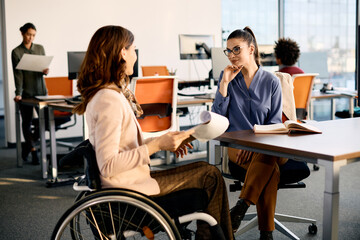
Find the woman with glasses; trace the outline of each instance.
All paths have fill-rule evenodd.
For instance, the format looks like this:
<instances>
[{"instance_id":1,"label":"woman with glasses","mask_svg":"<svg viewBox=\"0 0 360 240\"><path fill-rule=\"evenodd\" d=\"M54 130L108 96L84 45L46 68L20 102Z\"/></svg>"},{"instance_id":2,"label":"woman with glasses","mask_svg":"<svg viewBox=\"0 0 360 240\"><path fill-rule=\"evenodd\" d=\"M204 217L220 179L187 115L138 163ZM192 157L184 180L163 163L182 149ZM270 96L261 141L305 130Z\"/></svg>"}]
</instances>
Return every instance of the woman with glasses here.
<instances>
[{"instance_id":1,"label":"woman with glasses","mask_svg":"<svg viewBox=\"0 0 360 240\"><path fill-rule=\"evenodd\" d=\"M279 79L271 73L266 71L260 66L258 48L255 36L249 27L245 27L243 30L239 29L232 32L227 39L227 47L224 51L230 62L221 74L215 99L212 107L212 111L227 117L230 123L228 132L232 131L253 129L254 124L273 124L282 122L282 104L281 85ZM236 174L234 171L240 167L246 171L243 187L237 203L231 210L232 227L234 232L237 230L247 210L251 204L256 205L257 209L258 219L260 234L260 239L272 239L272 232L275 228L274 219L278 184L280 179L279 165L284 164L286 160L271 156L247 151L228 148L229 160L229 166L232 174Z\"/></svg>"}]
</instances>

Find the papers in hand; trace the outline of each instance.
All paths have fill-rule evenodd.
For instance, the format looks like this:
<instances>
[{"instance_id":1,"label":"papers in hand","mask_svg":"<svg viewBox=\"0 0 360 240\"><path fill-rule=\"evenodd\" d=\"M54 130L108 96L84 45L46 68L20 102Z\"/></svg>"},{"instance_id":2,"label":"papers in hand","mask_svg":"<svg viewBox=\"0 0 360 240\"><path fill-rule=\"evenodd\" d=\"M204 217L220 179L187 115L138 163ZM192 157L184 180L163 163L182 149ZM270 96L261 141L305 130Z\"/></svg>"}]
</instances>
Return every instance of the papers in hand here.
<instances>
[{"instance_id":1,"label":"papers in hand","mask_svg":"<svg viewBox=\"0 0 360 240\"><path fill-rule=\"evenodd\" d=\"M28 54L24 53L20 61L16 67L16 69L23 70L39 72L43 72L43 70L49 68L51 62L53 58L53 56L36 55L32 54Z\"/></svg>"},{"instance_id":2,"label":"papers in hand","mask_svg":"<svg viewBox=\"0 0 360 240\"><path fill-rule=\"evenodd\" d=\"M255 124L253 129L254 133L287 133L295 131L299 132L322 133L322 131L314 126L308 124L300 123L299 123L295 121L289 120L282 123L266 125L259 125Z\"/></svg>"},{"instance_id":3,"label":"papers in hand","mask_svg":"<svg viewBox=\"0 0 360 240\"><path fill-rule=\"evenodd\" d=\"M195 133L191 135L200 141L205 142L215 138L219 136L225 132L229 125L229 122L227 118L221 115L211 112L207 111L203 111L200 115L200 119L203 123L194 127Z\"/></svg>"}]
</instances>

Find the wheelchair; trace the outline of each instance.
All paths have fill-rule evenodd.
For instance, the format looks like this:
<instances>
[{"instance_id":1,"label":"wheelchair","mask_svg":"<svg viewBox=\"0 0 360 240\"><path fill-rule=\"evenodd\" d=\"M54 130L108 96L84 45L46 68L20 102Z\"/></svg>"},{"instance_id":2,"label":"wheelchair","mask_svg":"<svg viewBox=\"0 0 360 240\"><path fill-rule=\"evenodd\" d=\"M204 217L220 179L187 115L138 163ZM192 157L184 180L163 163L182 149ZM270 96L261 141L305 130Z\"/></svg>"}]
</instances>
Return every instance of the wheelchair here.
<instances>
[{"instance_id":1,"label":"wheelchair","mask_svg":"<svg viewBox=\"0 0 360 240\"><path fill-rule=\"evenodd\" d=\"M55 240L66 239L80 240L91 239L111 240L116 239L190 239L194 238L194 232L186 227L194 220L206 221L210 226L210 230L215 239L225 239L224 235L221 228L213 217L201 211L207 207L207 194L202 189L189 189L183 190L159 197L148 196L132 190L124 189L101 189L99 174L94 152L89 154L92 150L90 142L87 139L78 146L64 158L68 160L81 157L85 160L86 168L84 176L78 178L73 187L75 191L80 191L75 200L75 204L68 209L58 221L53 231L51 239Z\"/></svg>"}]
</instances>

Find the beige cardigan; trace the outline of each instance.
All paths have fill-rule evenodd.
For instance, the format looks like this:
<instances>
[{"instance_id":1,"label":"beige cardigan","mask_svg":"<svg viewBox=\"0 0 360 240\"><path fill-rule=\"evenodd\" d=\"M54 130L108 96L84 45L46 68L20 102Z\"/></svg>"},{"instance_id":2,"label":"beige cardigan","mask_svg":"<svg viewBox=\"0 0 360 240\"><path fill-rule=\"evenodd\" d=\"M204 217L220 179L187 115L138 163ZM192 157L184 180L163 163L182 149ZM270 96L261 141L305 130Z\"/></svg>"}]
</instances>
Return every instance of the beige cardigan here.
<instances>
[{"instance_id":1,"label":"beige cardigan","mask_svg":"<svg viewBox=\"0 0 360 240\"><path fill-rule=\"evenodd\" d=\"M294 89L293 82L291 75L287 73L277 72L275 72L275 75L280 79L282 90L282 97L283 107L282 105L284 115L290 120L292 120L296 121L297 119L296 114L296 110L294 97L293 90Z\"/></svg>"},{"instance_id":2,"label":"beige cardigan","mask_svg":"<svg viewBox=\"0 0 360 240\"><path fill-rule=\"evenodd\" d=\"M88 104L86 108L86 121L88 125L89 133L89 139L94 148L100 172L101 183L103 188L125 188L138 191L148 195L158 194L160 191L158 184L155 179L151 178L149 165L150 161L148 149L144 142L141 130L133 111L129 103L123 94L109 88L98 91ZM114 84L111 88L117 88Z\"/></svg>"}]
</instances>

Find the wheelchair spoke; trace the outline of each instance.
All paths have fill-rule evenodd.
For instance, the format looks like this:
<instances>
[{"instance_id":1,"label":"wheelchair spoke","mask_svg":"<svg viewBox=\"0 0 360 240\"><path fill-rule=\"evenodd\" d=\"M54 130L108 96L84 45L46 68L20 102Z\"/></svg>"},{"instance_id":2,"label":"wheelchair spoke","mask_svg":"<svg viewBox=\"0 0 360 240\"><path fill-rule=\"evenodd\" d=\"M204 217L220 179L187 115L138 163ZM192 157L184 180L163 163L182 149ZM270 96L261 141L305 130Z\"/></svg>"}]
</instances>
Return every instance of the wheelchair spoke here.
<instances>
[{"instance_id":1,"label":"wheelchair spoke","mask_svg":"<svg viewBox=\"0 0 360 240\"><path fill-rule=\"evenodd\" d=\"M133 199L126 196L122 196L118 194L112 195L107 192L99 194L94 193L76 202L62 217L54 230L52 239L60 240L61 239L86 240L88 239L107 240L124 239L122 240L132 239L141 240L150 239L163 240L161 239L174 240L181 239L174 224L168 216L156 205L145 197L136 195L139 199L135 198ZM163 212L158 212L158 209Z\"/></svg>"}]
</instances>

